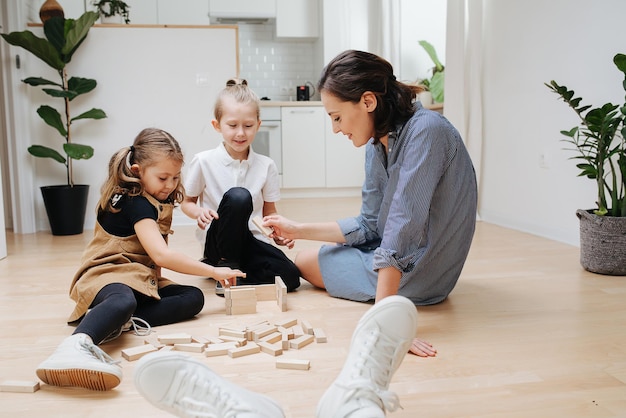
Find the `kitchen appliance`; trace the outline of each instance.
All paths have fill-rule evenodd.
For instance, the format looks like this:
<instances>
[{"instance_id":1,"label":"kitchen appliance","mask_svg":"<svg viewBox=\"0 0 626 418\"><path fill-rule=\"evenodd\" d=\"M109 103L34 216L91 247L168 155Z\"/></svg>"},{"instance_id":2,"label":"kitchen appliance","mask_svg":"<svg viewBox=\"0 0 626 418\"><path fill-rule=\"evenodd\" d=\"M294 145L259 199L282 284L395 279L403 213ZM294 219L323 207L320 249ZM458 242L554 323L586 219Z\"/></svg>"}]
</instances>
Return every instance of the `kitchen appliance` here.
<instances>
[{"instance_id":1,"label":"kitchen appliance","mask_svg":"<svg viewBox=\"0 0 626 418\"><path fill-rule=\"evenodd\" d=\"M282 188L282 144L281 121L281 112L280 107L261 106L260 111L260 116L262 123L252 144L252 148L256 153L268 156L274 161L277 167Z\"/></svg>"},{"instance_id":2,"label":"kitchen appliance","mask_svg":"<svg viewBox=\"0 0 626 418\"><path fill-rule=\"evenodd\" d=\"M297 91L296 97L297 101L309 101L310 97L309 85L300 85L296 87Z\"/></svg>"}]
</instances>

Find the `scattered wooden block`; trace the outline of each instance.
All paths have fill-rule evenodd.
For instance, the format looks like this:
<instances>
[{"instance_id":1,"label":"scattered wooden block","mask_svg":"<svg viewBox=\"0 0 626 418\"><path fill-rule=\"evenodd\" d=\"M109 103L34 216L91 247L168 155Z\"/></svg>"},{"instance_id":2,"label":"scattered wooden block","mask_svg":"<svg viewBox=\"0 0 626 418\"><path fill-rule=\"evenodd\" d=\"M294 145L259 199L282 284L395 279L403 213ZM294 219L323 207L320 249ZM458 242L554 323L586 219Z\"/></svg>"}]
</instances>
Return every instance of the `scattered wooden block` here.
<instances>
[{"instance_id":1,"label":"scattered wooden block","mask_svg":"<svg viewBox=\"0 0 626 418\"><path fill-rule=\"evenodd\" d=\"M298 338L304 335L307 335L304 331L302 326L298 325L296 325L291 328L294 336L294 338Z\"/></svg>"},{"instance_id":2,"label":"scattered wooden block","mask_svg":"<svg viewBox=\"0 0 626 418\"><path fill-rule=\"evenodd\" d=\"M282 334L282 336L281 341L283 350L288 350L289 348L289 341L290 339L288 335L286 334Z\"/></svg>"},{"instance_id":3,"label":"scattered wooden block","mask_svg":"<svg viewBox=\"0 0 626 418\"><path fill-rule=\"evenodd\" d=\"M269 237L269 236L273 231L274 230L270 228L263 225L262 220L263 219L258 216L257 216L252 219L253 222L257 227L264 235Z\"/></svg>"},{"instance_id":4,"label":"scattered wooden block","mask_svg":"<svg viewBox=\"0 0 626 418\"><path fill-rule=\"evenodd\" d=\"M254 288L250 286L240 287L236 287L226 288L225 291L225 300L245 300L246 302L250 301L254 301L256 304L256 292Z\"/></svg>"},{"instance_id":5,"label":"scattered wooden block","mask_svg":"<svg viewBox=\"0 0 626 418\"><path fill-rule=\"evenodd\" d=\"M196 337L192 336L192 342L199 343L205 345L207 345L211 343L210 339L202 337Z\"/></svg>"},{"instance_id":6,"label":"scattered wooden block","mask_svg":"<svg viewBox=\"0 0 626 418\"><path fill-rule=\"evenodd\" d=\"M0 391L3 392L29 393L37 392L40 388L40 384L38 381L22 380L4 380L0 385Z\"/></svg>"},{"instance_id":7,"label":"scattered wooden block","mask_svg":"<svg viewBox=\"0 0 626 418\"><path fill-rule=\"evenodd\" d=\"M220 328L219 327L218 334L221 336L227 336L239 338L247 338L246 331L239 331Z\"/></svg>"},{"instance_id":8,"label":"scattered wooden block","mask_svg":"<svg viewBox=\"0 0 626 418\"><path fill-rule=\"evenodd\" d=\"M259 339L259 341L271 344L281 341L283 335L279 332L272 332L272 333L263 337Z\"/></svg>"},{"instance_id":9,"label":"scattered wooden block","mask_svg":"<svg viewBox=\"0 0 626 418\"><path fill-rule=\"evenodd\" d=\"M160 343L168 345L173 345L179 343L192 343L192 338L190 334L184 333L176 333L172 334L169 334L157 336Z\"/></svg>"},{"instance_id":10,"label":"scattered wooden block","mask_svg":"<svg viewBox=\"0 0 626 418\"><path fill-rule=\"evenodd\" d=\"M220 338L216 337L210 337L208 338L209 344L219 344L224 342L224 340Z\"/></svg>"},{"instance_id":11,"label":"scattered wooden block","mask_svg":"<svg viewBox=\"0 0 626 418\"><path fill-rule=\"evenodd\" d=\"M247 338L243 337L236 337L224 336L219 337L225 342L232 342L236 343L238 347L241 346L246 345L248 341Z\"/></svg>"},{"instance_id":12,"label":"scattered wooden block","mask_svg":"<svg viewBox=\"0 0 626 418\"><path fill-rule=\"evenodd\" d=\"M184 343L174 344L174 349L178 351L192 352L201 353L203 352L205 348L205 344L197 343L191 342L193 343Z\"/></svg>"},{"instance_id":13,"label":"scattered wooden block","mask_svg":"<svg viewBox=\"0 0 626 418\"><path fill-rule=\"evenodd\" d=\"M231 358L235 358L248 355L257 353L261 351L260 346L253 342L251 342L242 347L232 348L228 350L228 354Z\"/></svg>"},{"instance_id":14,"label":"scattered wooden block","mask_svg":"<svg viewBox=\"0 0 626 418\"><path fill-rule=\"evenodd\" d=\"M252 331L252 336L254 341L256 341L264 337L277 331L276 327L272 325L267 325L263 327Z\"/></svg>"},{"instance_id":15,"label":"scattered wooden block","mask_svg":"<svg viewBox=\"0 0 626 418\"><path fill-rule=\"evenodd\" d=\"M271 355L276 356L282 355L283 351L282 346L277 344L273 344L265 342L259 342L258 344L262 352L264 352Z\"/></svg>"},{"instance_id":16,"label":"scattered wooden block","mask_svg":"<svg viewBox=\"0 0 626 418\"><path fill-rule=\"evenodd\" d=\"M145 344L150 344L159 349L163 348L166 344L161 343L156 335L149 335L151 336L147 336L143 339Z\"/></svg>"},{"instance_id":17,"label":"scattered wooden block","mask_svg":"<svg viewBox=\"0 0 626 418\"><path fill-rule=\"evenodd\" d=\"M283 321L278 321L274 323L277 327L290 328L294 326L298 323L297 319L293 318L289 318L291 319L281 320Z\"/></svg>"},{"instance_id":18,"label":"scattered wooden block","mask_svg":"<svg viewBox=\"0 0 626 418\"><path fill-rule=\"evenodd\" d=\"M152 352L158 351L158 349L150 344L143 344L145 345L130 348L121 350L122 356L128 361L134 361L139 359L145 355Z\"/></svg>"},{"instance_id":19,"label":"scattered wooden block","mask_svg":"<svg viewBox=\"0 0 626 418\"><path fill-rule=\"evenodd\" d=\"M315 340L318 343L325 343L327 342L327 338L325 333L324 332L321 328L315 328L313 329Z\"/></svg>"},{"instance_id":20,"label":"scattered wooden block","mask_svg":"<svg viewBox=\"0 0 626 418\"><path fill-rule=\"evenodd\" d=\"M285 369L308 370L310 369L310 360L288 359L278 359L276 362L276 368Z\"/></svg>"},{"instance_id":21,"label":"scattered wooden block","mask_svg":"<svg viewBox=\"0 0 626 418\"><path fill-rule=\"evenodd\" d=\"M290 341L290 348L296 349L300 349L314 341L314 336L312 335L307 334Z\"/></svg>"},{"instance_id":22,"label":"scattered wooden block","mask_svg":"<svg viewBox=\"0 0 626 418\"><path fill-rule=\"evenodd\" d=\"M305 334L313 335L313 328L309 321L305 320L301 320L301 325L303 330Z\"/></svg>"},{"instance_id":23,"label":"scattered wooden block","mask_svg":"<svg viewBox=\"0 0 626 418\"><path fill-rule=\"evenodd\" d=\"M229 350L233 348L237 348L236 343L232 342L227 342L219 344L213 344L206 347L204 351L204 355L208 357L227 355Z\"/></svg>"},{"instance_id":24,"label":"scattered wooden block","mask_svg":"<svg viewBox=\"0 0 626 418\"><path fill-rule=\"evenodd\" d=\"M174 350L174 346L172 345L166 345L159 349L160 353L161 352L171 351Z\"/></svg>"},{"instance_id":25,"label":"scattered wooden block","mask_svg":"<svg viewBox=\"0 0 626 418\"><path fill-rule=\"evenodd\" d=\"M256 304L252 305L238 306L227 306L226 309L226 314L231 315L245 314L249 314L256 313Z\"/></svg>"}]
</instances>

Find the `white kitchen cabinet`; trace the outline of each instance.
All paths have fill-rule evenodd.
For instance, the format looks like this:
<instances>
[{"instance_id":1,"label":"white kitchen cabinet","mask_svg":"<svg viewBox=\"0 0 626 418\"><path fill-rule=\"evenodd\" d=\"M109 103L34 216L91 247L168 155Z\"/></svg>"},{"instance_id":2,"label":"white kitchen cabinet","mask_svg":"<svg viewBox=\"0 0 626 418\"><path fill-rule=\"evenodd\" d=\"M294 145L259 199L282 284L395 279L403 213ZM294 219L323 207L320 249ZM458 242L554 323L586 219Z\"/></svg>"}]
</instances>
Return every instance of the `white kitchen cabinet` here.
<instances>
[{"instance_id":1,"label":"white kitchen cabinet","mask_svg":"<svg viewBox=\"0 0 626 418\"><path fill-rule=\"evenodd\" d=\"M349 138L341 133L335 134L332 129L332 121L327 115L325 118L325 129L326 133L325 137L326 187L330 188L347 187L362 187L364 179L365 146L355 147Z\"/></svg>"},{"instance_id":2,"label":"white kitchen cabinet","mask_svg":"<svg viewBox=\"0 0 626 418\"><path fill-rule=\"evenodd\" d=\"M276 38L315 38L319 37L320 28L319 17L319 10L320 6L318 0L276 0Z\"/></svg>"},{"instance_id":3,"label":"white kitchen cabinet","mask_svg":"<svg viewBox=\"0 0 626 418\"><path fill-rule=\"evenodd\" d=\"M276 9L275 0L209 0L209 12L212 18L276 18Z\"/></svg>"},{"instance_id":4,"label":"white kitchen cabinet","mask_svg":"<svg viewBox=\"0 0 626 418\"><path fill-rule=\"evenodd\" d=\"M283 188L322 188L326 187L325 141L326 133L324 122L325 114L322 106L299 106L297 107L281 107L283 165Z\"/></svg>"},{"instance_id":5,"label":"white kitchen cabinet","mask_svg":"<svg viewBox=\"0 0 626 418\"><path fill-rule=\"evenodd\" d=\"M157 0L158 24L177 25L209 25L209 5L208 0Z\"/></svg>"}]
</instances>

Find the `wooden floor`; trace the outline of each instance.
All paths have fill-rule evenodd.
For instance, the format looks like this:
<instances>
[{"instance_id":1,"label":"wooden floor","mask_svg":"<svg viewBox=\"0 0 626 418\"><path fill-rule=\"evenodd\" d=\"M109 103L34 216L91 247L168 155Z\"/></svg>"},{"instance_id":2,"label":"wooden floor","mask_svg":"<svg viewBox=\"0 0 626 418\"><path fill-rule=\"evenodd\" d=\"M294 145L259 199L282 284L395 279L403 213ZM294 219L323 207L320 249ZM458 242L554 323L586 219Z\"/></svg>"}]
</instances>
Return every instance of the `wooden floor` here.
<instances>
[{"instance_id":1,"label":"wooden floor","mask_svg":"<svg viewBox=\"0 0 626 418\"><path fill-rule=\"evenodd\" d=\"M408 355L393 379L391 389L398 393L404 409L388 415L394 417L520 417L626 417L626 278L594 275L580 269L577 248L479 221L470 256L458 284L447 301L435 306L419 308L419 335L435 344L440 355L427 359ZM288 418L313 417L318 399L342 366L354 326L368 305L332 298L306 284L288 297L289 312L279 312L272 302L260 302L256 315L225 316L224 300L213 295L214 281L171 273L170 277L180 282L200 286L206 293L206 305L198 319L156 329L157 333L183 332L203 336L217 335L217 326L234 322L245 323L294 317L326 330L328 342L285 353L287 357L310 359L310 371L276 370L273 357L263 353L234 359L227 357L206 358L192 353L224 376L245 387L269 395L282 405ZM73 308L66 291L91 230L78 237L52 237L48 232L29 235L8 235L9 257L0 261L0 380L35 379L34 370L72 330L64 321ZM44 385L34 394L0 393L0 417L153 417L168 416L148 404L136 391L132 382L134 362L121 361L125 377L117 389L105 393L76 389L63 389ZM297 220L330 220L358 213L358 198L319 201L290 199L279 203L280 212ZM198 258L201 245L195 240L193 227L178 227L169 245ZM103 347L112 357L121 359L120 350L141 344L143 339L128 333ZM320 244L298 241L296 249Z\"/></svg>"}]
</instances>

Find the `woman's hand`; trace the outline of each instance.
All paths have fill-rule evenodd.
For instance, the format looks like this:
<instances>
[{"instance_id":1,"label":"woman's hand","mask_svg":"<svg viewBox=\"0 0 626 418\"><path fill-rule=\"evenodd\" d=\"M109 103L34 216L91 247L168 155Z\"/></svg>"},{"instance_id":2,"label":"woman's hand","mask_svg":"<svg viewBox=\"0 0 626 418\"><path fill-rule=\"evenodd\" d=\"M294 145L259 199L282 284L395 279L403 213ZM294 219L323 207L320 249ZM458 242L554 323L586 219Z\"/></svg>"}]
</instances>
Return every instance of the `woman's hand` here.
<instances>
[{"instance_id":1,"label":"woman's hand","mask_svg":"<svg viewBox=\"0 0 626 418\"><path fill-rule=\"evenodd\" d=\"M290 242L297 238L297 223L290 220L282 216L277 214L266 216L263 219L263 224L265 227L269 227L273 229L273 233L269 237L275 240L278 239L283 242L285 241Z\"/></svg>"},{"instance_id":2,"label":"woman's hand","mask_svg":"<svg viewBox=\"0 0 626 418\"><path fill-rule=\"evenodd\" d=\"M204 230L211 222L214 219L218 219L219 217L217 213L213 210L209 209L202 209L200 213L196 219L199 228Z\"/></svg>"},{"instance_id":3,"label":"woman's hand","mask_svg":"<svg viewBox=\"0 0 626 418\"><path fill-rule=\"evenodd\" d=\"M273 236L274 241L277 245L286 246L287 246L288 250L293 248L295 244L295 240L280 237L276 236Z\"/></svg>"},{"instance_id":4,"label":"woman's hand","mask_svg":"<svg viewBox=\"0 0 626 418\"><path fill-rule=\"evenodd\" d=\"M227 267L215 267L214 269L213 278L221 283L224 288L227 288L231 286L236 286L237 277L246 277L246 274L238 270L234 270Z\"/></svg>"},{"instance_id":5,"label":"woman's hand","mask_svg":"<svg viewBox=\"0 0 626 418\"><path fill-rule=\"evenodd\" d=\"M414 338L410 347L409 352L418 356L423 357L435 357L437 354L437 350L430 343L420 339Z\"/></svg>"}]
</instances>

